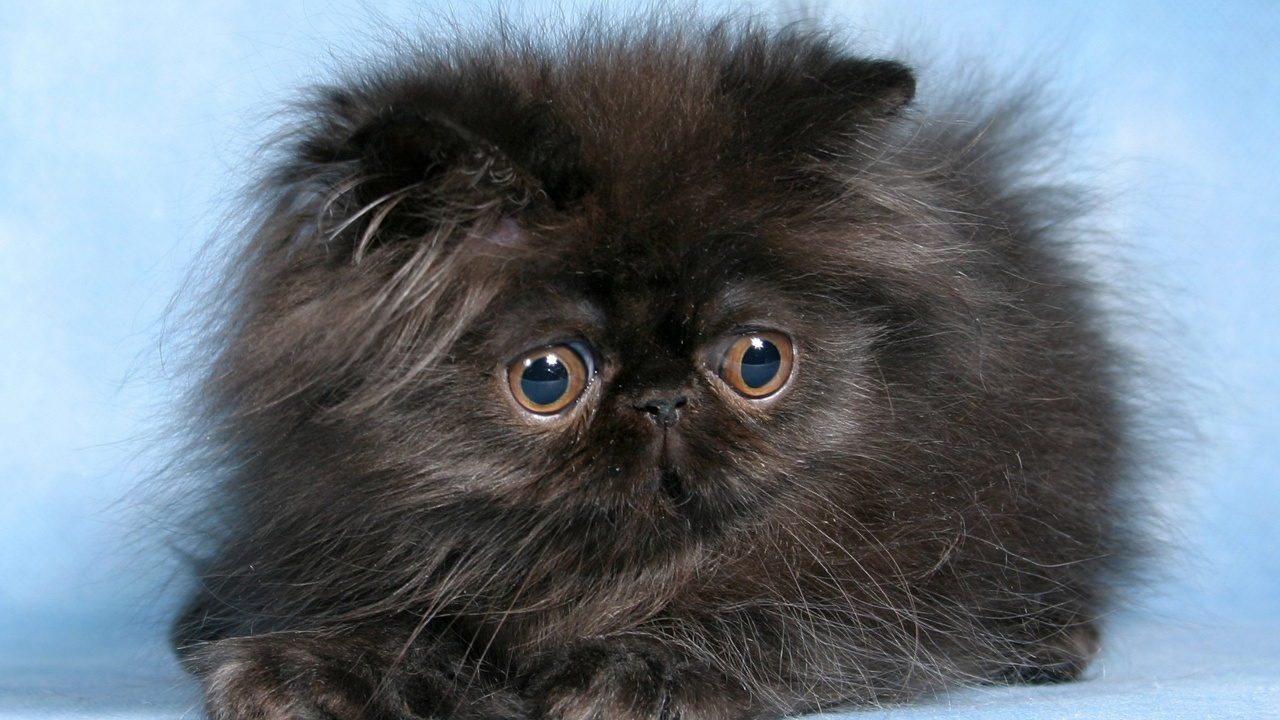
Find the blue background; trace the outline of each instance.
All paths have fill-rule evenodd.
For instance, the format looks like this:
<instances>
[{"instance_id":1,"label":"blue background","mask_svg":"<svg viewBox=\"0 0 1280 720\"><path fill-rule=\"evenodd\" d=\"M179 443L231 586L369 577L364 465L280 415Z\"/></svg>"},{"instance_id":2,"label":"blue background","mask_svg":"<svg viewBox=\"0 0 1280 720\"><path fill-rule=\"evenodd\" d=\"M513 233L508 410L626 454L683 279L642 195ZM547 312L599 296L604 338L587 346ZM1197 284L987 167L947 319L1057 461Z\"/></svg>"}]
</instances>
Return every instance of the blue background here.
<instances>
[{"instance_id":1,"label":"blue background","mask_svg":"<svg viewBox=\"0 0 1280 720\"><path fill-rule=\"evenodd\" d=\"M157 437L176 386L168 355L183 339L167 309L252 165L252 149L272 127L271 116L300 84L325 78L325 69L377 46L377 25L437 27L446 13L464 22L490 15L491 5L336 2L96 2L0 2L0 657L84 662L156 646L174 596L173 566L157 540L152 508L137 485L156 469L165 449ZM1000 73L1036 67L1063 98L1077 131L1070 149L1076 171L1106 194L1097 222L1117 240L1098 248L1100 273L1123 289L1116 298L1141 318L1125 336L1155 369L1153 379L1197 426L1198 437L1171 445L1158 498L1176 546L1134 620L1256 627L1280 621L1280 388L1280 252L1275 241L1280 215L1280 9L1275 3L1065 2L835 2L822 13L851 27L872 50L904 51L923 60L926 90L945 85L946 68L974 59ZM513 14L545 12L546 7L527 4Z\"/></svg>"}]
</instances>

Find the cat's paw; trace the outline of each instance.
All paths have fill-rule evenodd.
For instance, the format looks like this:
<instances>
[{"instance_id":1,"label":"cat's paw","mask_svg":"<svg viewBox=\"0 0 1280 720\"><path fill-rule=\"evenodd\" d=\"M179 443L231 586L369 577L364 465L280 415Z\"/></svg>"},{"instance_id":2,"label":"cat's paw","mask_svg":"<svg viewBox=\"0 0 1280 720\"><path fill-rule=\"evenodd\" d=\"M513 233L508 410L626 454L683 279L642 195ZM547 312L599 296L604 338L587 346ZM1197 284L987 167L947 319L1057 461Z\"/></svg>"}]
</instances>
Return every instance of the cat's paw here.
<instances>
[{"instance_id":1,"label":"cat's paw","mask_svg":"<svg viewBox=\"0 0 1280 720\"><path fill-rule=\"evenodd\" d=\"M1009 680L1022 683L1041 684L1065 682L1078 679L1100 647L1099 631L1094 623L1083 623L1068 627L1054 634L1039 645L1025 662L1011 669L1006 675Z\"/></svg>"},{"instance_id":2,"label":"cat's paw","mask_svg":"<svg viewBox=\"0 0 1280 720\"><path fill-rule=\"evenodd\" d=\"M387 703L387 685L367 656L348 647L337 646L314 637L290 633L226 639L208 644L192 652L185 662L203 680L205 713L209 720L359 720L374 718L402 718L406 715Z\"/></svg>"},{"instance_id":3,"label":"cat's paw","mask_svg":"<svg viewBox=\"0 0 1280 720\"><path fill-rule=\"evenodd\" d=\"M728 684L712 673L678 664L659 648L643 644L620 642L600 642L546 654L536 662L526 680L524 693L533 717L545 720L729 720L740 716L740 697L726 690Z\"/></svg>"}]
</instances>

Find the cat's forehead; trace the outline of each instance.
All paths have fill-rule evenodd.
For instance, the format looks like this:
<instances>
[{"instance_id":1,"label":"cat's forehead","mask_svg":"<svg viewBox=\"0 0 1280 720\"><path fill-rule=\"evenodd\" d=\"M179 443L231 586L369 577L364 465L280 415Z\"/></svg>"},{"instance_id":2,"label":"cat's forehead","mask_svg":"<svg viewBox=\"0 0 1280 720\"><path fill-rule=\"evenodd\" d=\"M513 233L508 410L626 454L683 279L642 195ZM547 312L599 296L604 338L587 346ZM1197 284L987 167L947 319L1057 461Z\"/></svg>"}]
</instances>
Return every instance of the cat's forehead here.
<instances>
[{"instance_id":1,"label":"cat's forehead","mask_svg":"<svg viewBox=\"0 0 1280 720\"><path fill-rule=\"evenodd\" d=\"M612 232L580 227L573 231L552 231L531 241L541 262L531 263L518 273L496 314L500 344L521 347L577 336L614 340L619 343L663 337L675 344L697 343L701 337L715 336L741 326L783 324L792 311L780 291L782 283L776 264L769 261L758 240L743 233L682 234L657 232L631 235L616 226Z\"/></svg>"}]
</instances>

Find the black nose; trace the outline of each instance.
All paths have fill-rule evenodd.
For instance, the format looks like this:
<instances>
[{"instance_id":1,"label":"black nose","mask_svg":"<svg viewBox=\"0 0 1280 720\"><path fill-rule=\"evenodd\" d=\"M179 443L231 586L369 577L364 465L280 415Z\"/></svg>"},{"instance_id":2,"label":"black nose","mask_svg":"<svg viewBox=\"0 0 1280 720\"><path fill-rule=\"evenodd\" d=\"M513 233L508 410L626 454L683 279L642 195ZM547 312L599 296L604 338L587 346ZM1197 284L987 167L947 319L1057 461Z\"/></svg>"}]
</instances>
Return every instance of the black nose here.
<instances>
[{"instance_id":1,"label":"black nose","mask_svg":"<svg viewBox=\"0 0 1280 720\"><path fill-rule=\"evenodd\" d=\"M655 398L649 399L636 408L648 412L652 420L665 428L671 427L678 419L679 412L687 403L687 398L682 396L667 398Z\"/></svg>"}]
</instances>

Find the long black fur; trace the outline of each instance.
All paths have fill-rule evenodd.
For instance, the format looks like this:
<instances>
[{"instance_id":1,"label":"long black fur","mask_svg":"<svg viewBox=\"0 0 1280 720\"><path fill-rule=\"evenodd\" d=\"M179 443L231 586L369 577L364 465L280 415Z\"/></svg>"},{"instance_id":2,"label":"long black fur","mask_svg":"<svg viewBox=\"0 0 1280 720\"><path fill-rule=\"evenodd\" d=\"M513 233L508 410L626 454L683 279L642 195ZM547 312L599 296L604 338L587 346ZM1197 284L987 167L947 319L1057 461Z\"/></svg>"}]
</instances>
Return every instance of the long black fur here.
<instances>
[{"instance_id":1,"label":"long black fur","mask_svg":"<svg viewBox=\"0 0 1280 720\"><path fill-rule=\"evenodd\" d=\"M177 653L205 685L207 713L216 720L274 718L760 719L907 698L960 682L1069 680L1086 667L1126 549L1127 435L1114 358L1070 252L1078 203L1023 162L1037 151L1022 101L962 104L963 116L915 106L913 72L897 62L861 58L813 26L655 21L618 30L595 25L556 43L508 34L411 52L316 91L255 197L258 212L231 267L199 397L195 437L212 485L199 587L172 630ZM571 340L591 346L599 367L580 399L557 418L533 417L511 401L505 366L528 350ZM777 331L795 343L795 372L782 391L762 403L737 397L714 372L715 347L744 330ZM669 428L643 409L654 396L686 398Z\"/></svg>"}]
</instances>

